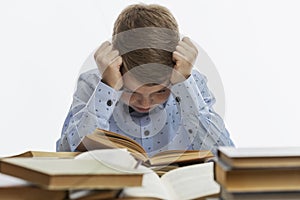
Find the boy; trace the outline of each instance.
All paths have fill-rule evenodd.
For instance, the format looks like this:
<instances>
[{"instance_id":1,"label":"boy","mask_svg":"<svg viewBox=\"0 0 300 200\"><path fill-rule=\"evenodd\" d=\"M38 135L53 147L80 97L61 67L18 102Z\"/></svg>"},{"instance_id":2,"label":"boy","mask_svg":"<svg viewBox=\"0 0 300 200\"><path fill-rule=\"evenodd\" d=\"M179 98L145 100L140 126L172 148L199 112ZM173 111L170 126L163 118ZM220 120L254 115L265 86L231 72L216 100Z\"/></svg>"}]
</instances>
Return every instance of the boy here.
<instances>
[{"instance_id":1,"label":"boy","mask_svg":"<svg viewBox=\"0 0 300 200\"><path fill-rule=\"evenodd\" d=\"M105 41L94 54L94 58L97 65L97 69L86 72L80 75L70 111L65 121L61 137L57 144L57 151L75 151L84 136L91 133L98 127L130 137L142 145L149 155L170 149L200 149L211 150L214 154L219 145L233 145L222 119L212 108L215 100L206 85L205 77L192 68L197 56L197 49L189 38L185 37L180 41L177 22L167 8L157 5L136 4L128 7L122 11L115 22L114 27L112 43Z\"/></svg>"}]
</instances>

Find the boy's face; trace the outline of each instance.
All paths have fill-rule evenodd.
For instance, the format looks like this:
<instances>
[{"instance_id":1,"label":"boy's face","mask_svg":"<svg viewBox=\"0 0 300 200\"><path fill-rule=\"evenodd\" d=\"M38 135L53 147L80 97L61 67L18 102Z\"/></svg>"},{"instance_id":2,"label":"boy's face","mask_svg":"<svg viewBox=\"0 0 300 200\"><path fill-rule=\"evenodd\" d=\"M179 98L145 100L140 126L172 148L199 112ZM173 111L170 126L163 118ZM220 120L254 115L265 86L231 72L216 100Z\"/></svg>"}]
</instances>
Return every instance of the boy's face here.
<instances>
[{"instance_id":1,"label":"boy's face","mask_svg":"<svg viewBox=\"0 0 300 200\"><path fill-rule=\"evenodd\" d=\"M123 76L123 84L124 90L121 99L124 103L131 107L136 111L140 113L147 113L154 108L159 105L167 101L168 98L170 94L170 90L168 86L170 82L167 80L163 83L161 84L143 85L139 82L131 75L130 76L127 72L127 76Z\"/></svg>"}]
</instances>

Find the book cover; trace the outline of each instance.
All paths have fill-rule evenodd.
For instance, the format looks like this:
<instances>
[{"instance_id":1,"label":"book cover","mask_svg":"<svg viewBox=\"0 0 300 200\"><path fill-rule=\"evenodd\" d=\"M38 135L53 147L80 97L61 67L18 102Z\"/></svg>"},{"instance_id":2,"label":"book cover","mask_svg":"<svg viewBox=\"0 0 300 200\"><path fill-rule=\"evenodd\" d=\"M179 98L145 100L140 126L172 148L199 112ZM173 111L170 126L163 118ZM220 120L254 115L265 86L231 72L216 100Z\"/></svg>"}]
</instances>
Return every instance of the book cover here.
<instances>
[{"instance_id":1,"label":"book cover","mask_svg":"<svg viewBox=\"0 0 300 200\"><path fill-rule=\"evenodd\" d=\"M233 168L255 168L286 167L300 167L300 147L278 147L248 148L221 147L218 148L217 156L220 160Z\"/></svg>"},{"instance_id":2,"label":"book cover","mask_svg":"<svg viewBox=\"0 0 300 200\"><path fill-rule=\"evenodd\" d=\"M217 182L229 192L250 192L283 191L291 191L300 190L300 167L296 167L258 168L234 168L219 160L216 163L215 174Z\"/></svg>"},{"instance_id":3,"label":"book cover","mask_svg":"<svg viewBox=\"0 0 300 200\"><path fill-rule=\"evenodd\" d=\"M9 175L17 177L39 185L48 189L107 189L122 188L126 186L139 186L142 182L143 172L128 167L123 164L123 167L115 165L113 162L110 162L109 158L113 158L128 160L134 160L128 152L120 151L114 151L115 153L104 151L98 151L98 154L102 155L102 157L96 157L95 151L92 155L88 152L83 153L74 158L66 157L18 157L2 158L0 161L0 172ZM125 159L127 155L129 159ZM76 159L78 157L81 159Z\"/></svg>"}]
</instances>

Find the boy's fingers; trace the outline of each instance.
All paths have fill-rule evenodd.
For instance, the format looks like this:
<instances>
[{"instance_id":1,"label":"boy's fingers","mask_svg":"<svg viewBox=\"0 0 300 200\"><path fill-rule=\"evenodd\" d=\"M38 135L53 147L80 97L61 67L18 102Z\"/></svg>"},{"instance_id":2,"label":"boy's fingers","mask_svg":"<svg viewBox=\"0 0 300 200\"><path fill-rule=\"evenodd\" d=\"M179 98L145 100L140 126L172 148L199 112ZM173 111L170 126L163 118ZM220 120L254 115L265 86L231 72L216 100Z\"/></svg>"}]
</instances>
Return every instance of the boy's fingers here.
<instances>
[{"instance_id":1,"label":"boy's fingers","mask_svg":"<svg viewBox=\"0 0 300 200\"><path fill-rule=\"evenodd\" d=\"M173 60L174 62L179 61L184 61L188 62L187 58L179 52L178 51L174 51L173 54Z\"/></svg>"},{"instance_id":2,"label":"boy's fingers","mask_svg":"<svg viewBox=\"0 0 300 200\"><path fill-rule=\"evenodd\" d=\"M176 51L183 55L188 55L189 53L189 51L182 46L181 45L177 45L176 47Z\"/></svg>"},{"instance_id":3,"label":"boy's fingers","mask_svg":"<svg viewBox=\"0 0 300 200\"><path fill-rule=\"evenodd\" d=\"M100 53L99 51L99 55L102 55L102 57L106 57L112 50L112 45L111 44L107 46L103 48L103 49Z\"/></svg>"},{"instance_id":4,"label":"boy's fingers","mask_svg":"<svg viewBox=\"0 0 300 200\"><path fill-rule=\"evenodd\" d=\"M185 37L182 39L183 42L188 44L190 46L196 49L196 47L192 42L190 39L191 38Z\"/></svg>"},{"instance_id":5,"label":"boy's fingers","mask_svg":"<svg viewBox=\"0 0 300 200\"><path fill-rule=\"evenodd\" d=\"M191 47L186 43L182 41L179 41L178 44L178 46L180 46L186 49L187 50L189 50Z\"/></svg>"},{"instance_id":6,"label":"boy's fingers","mask_svg":"<svg viewBox=\"0 0 300 200\"><path fill-rule=\"evenodd\" d=\"M112 46L110 42L107 41L103 43L98 49L95 53L94 55L94 59L99 62L102 63L106 64L111 60L109 60L106 58L109 53L111 52L113 47Z\"/></svg>"},{"instance_id":7,"label":"boy's fingers","mask_svg":"<svg viewBox=\"0 0 300 200\"><path fill-rule=\"evenodd\" d=\"M180 55L184 61L191 63L193 63L195 59L195 57L194 52L189 51L182 47L182 46L178 46L177 45L176 50Z\"/></svg>"},{"instance_id":8,"label":"boy's fingers","mask_svg":"<svg viewBox=\"0 0 300 200\"><path fill-rule=\"evenodd\" d=\"M96 50L95 55L94 53L95 58L107 47L110 45L111 45L111 43L107 41L105 41L105 42L101 44L99 48Z\"/></svg>"},{"instance_id":9,"label":"boy's fingers","mask_svg":"<svg viewBox=\"0 0 300 200\"><path fill-rule=\"evenodd\" d=\"M120 67L122 63L122 57L120 56L118 56L114 59L113 59L109 65L113 66L114 67Z\"/></svg>"},{"instance_id":10,"label":"boy's fingers","mask_svg":"<svg viewBox=\"0 0 300 200\"><path fill-rule=\"evenodd\" d=\"M187 44L183 46L186 48L188 48L188 49L193 51L195 55L196 54L197 56L198 52L198 49L197 48L191 41L188 37L184 37L182 40L182 43Z\"/></svg>"},{"instance_id":11,"label":"boy's fingers","mask_svg":"<svg viewBox=\"0 0 300 200\"><path fill-rule=\"evenodd\" d=\"M113 61L115 58L119 56L119 51L118 50L114 50L112 51L107 54L107 58L109 61Z\"/></svg>"}]
</instances>

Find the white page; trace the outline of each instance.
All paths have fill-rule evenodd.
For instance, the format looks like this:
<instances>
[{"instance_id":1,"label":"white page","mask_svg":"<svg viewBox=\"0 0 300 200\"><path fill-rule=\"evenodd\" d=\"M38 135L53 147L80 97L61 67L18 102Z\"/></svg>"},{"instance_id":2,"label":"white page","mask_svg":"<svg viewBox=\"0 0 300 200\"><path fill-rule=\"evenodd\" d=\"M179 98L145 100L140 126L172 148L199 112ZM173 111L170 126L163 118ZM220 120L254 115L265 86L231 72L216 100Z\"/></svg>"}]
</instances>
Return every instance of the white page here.
<instances>
[{"instance_id":1,"label":"white page","mask_svg":"<svg viewBox=\"0 0 300 200\"><path fill-rule=\"evenodd\" d=\"M143 169L148 171L143 176L143 180L142 187L131 187L125 188L123 192L122 197L153 197L163 199L171 199L169 195L161 181L161 180L157 174L152 170L144 166L140 166L140 168L144 168Z\"/></svg>"},{"instance_id":2,"label":"white page","mask_svg":"<svg viewBox=\"0 0 300 200\"><path fill-rule=\"evenodd\" d=\"M100 149L96 150L93 150L85 152L82 153L75 157L75 159L86 160L96 160L102 163L108 167L112 168L117 170L130 172L134 171L143 173L142 169L138 169L135 167L139 164L138 163L135 159L127 150L128 149Z\"/></svg>"},{"instance_id":3,"label":"white page","mask_svg":"<svg viewBox=\"0 0 300 200\"><path fill-rule=\"evenodd\" d=\"M200 197L218 193L220 190L220 186L214 181L213 164L215 163L210 162L208 163L198 164L179 168L171 171L162 176L161 180L167 189L173 200L179 200L192 199Z\"/></svg>"}]
</instances>

